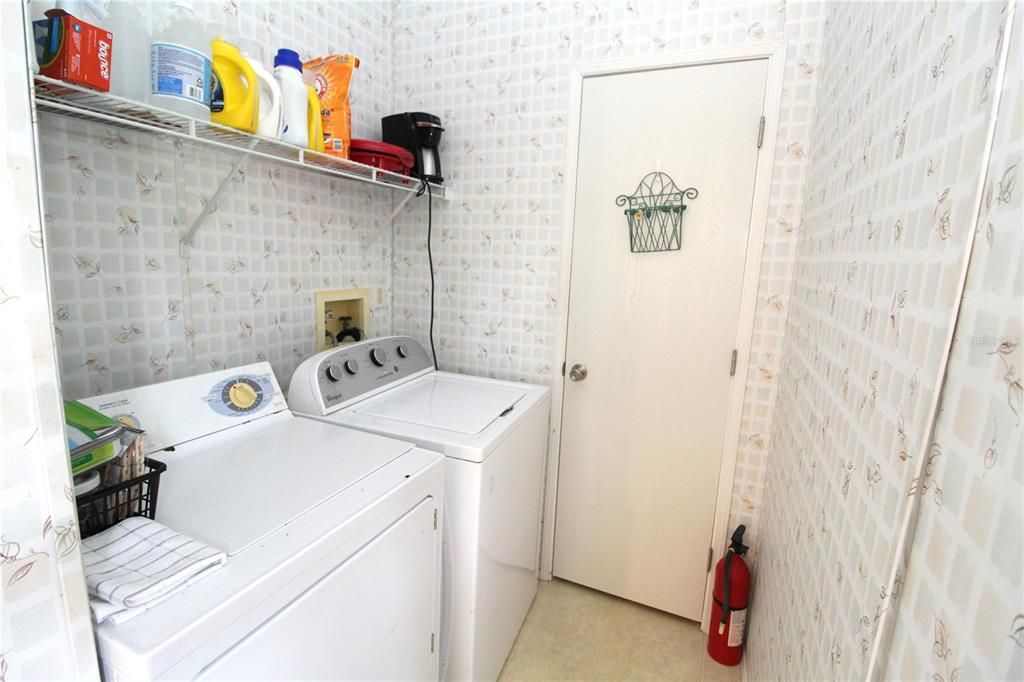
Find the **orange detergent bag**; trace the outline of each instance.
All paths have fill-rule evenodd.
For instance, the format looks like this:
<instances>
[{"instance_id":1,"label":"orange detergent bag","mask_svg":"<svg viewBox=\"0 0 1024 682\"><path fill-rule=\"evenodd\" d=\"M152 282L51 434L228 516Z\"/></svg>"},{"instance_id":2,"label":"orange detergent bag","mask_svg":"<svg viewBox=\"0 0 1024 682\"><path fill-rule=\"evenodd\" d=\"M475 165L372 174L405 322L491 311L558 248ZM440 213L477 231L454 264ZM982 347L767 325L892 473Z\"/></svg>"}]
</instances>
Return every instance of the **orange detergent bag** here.
<instances>
[{"instance_id":1,"label":"orange detergent bag","mask_svg":"<svg viewBox=\"0 0 1024 682\"><path fill-rule=\"evenodd\" d=\"M330 55L303 63L303 74L320 99L323 130L326 153L344 158L349 158L351 136L351 113L349 99L349 87L353 72L359 65L359 59L353 55Z\"/></svg>"}]
</instances>

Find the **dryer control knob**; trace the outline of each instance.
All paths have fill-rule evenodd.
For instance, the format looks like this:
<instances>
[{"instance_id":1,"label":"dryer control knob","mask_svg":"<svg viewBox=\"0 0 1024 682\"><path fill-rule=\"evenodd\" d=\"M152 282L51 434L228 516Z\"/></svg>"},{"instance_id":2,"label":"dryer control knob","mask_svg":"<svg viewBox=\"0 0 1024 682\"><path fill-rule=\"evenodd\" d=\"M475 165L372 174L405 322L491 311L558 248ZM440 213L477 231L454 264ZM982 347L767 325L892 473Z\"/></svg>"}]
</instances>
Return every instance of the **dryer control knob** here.
<instances>
[{"instance_id":1,"label":"dryer control knob","mask_svg":"<svg viewBox=\"0 0 1024 682\"><path fill-rule=\"evenodd\" d=\"M335 364L332 364L327 367L326 371L326 375L329 380L333 382L340 381L343 375L341 367Z\"/></svg>"},{"instance_id":2,"label":"dryer control knob","mask_svg":"<svg viewBox=\"0 0 1024 682\"><path fill-rule=\"evenodd\" d=\"M370 359L376 366L381 367L384 365L387 360L387 353L383 349L377 348L372 348L370 351Z\"/></svg>"},{"instance_id":3,"label":"dryer control knob","mask_svg":"<svg viewBox=\"0 0 1024 682\"><path fill-rule=\"evenodd\" d=\"M359 365L357 361L353 359L349 359L344 362L344 369L347 373L351 375L355 375L359 370Z\"/></svg>"},{"instance_id":4,"label":"dryer control knob","mask_svg":"<svg viewBox=\"0 0 1024 682\"><path fill-rule=\"evenodd\" d=\"M405 344L401 344L397 346L397 353L401 359L407 358L409 354L408 348Z\"/></svg>"},{"instance_id":5,"label":"dryer control knob","mask_svg":"<svg viewBox=\"0 0 1024 682\"><path fill-rule=\"evenodd\" d=\"M247 410L253 407L256 403L259 396L253 386L244 381L238 381L229 388L228 397L232 405L237 408L243 410Z\"/></svg>"}]
</instances>

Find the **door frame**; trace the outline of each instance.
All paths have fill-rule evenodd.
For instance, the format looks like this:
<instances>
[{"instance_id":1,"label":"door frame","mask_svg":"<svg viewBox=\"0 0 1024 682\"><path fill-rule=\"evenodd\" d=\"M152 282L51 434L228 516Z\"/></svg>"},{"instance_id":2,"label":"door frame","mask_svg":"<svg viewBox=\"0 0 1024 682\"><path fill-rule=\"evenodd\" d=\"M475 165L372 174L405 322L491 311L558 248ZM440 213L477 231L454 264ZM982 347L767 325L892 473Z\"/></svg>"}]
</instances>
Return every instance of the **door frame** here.
<instances>
[{"instance_id":1,"label":"door frame","mask_svg":"<svg viewBox=\"0 0 1024 682\"><path fill-rule=\"evenodd\" d=\"M566 361L579 136L582 108L583 83L586 78L682 67L767 59L768 65L763 115L765 119L764 140L757 162L743 281L735 347L738 351L735 379L730 389L712 537L713 562L722 557L726 543L739 438L764 241L783 83L786 49L786 41L770 41L754 45L715 49L577 65L571 67L564 178L566 185L563 200L557 338L552 393L542 537L540 576L544 581L552 579L562 414L565 380L559 365ZM706 579L701 629L707 631L714 571Z\"/></svg>"}]
</instances>

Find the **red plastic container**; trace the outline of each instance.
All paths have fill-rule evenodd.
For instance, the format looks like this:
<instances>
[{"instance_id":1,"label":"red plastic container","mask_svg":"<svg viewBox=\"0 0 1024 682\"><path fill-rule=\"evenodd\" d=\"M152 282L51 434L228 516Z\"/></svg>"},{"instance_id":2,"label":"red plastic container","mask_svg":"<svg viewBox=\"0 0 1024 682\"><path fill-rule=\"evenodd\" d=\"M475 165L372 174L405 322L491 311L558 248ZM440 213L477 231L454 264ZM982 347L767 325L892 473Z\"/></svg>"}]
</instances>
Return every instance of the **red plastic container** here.
<instances>
[{"instance_id":1,"label":"red plastic container","mask_svg":"<svg viewBox=\"0 0 1024 682\"><path fill-rule=\"evenodd\" d=\"M349 157L352 161L373 166L383 170L408 175L414 164L414 158L411 152L398 146L377 141L352 138Z\"/></svg>"}]
</instances>

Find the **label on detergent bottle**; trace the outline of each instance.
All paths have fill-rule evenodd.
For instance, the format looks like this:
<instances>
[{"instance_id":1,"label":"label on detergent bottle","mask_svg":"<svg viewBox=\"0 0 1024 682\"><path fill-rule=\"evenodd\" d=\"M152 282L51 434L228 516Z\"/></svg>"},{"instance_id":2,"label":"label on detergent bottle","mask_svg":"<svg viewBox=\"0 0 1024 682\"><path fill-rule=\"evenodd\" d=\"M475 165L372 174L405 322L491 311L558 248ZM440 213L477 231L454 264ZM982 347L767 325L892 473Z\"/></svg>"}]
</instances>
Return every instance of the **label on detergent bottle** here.
<instances>
[{"instance_id":1,"label":"label on detergent bottle","mask_svg":"<svg viewBox=\"0 0 1024 682\"><path fill-rule=\"evenodd\" d=\"M727 646L732 647L740 646L743 644L747 612L746 609L730 611L730 619Z\"/></svg>"},{"instance_id":2,"label":"label on detergent bottle","mask_svg":"<svg viewBox=\"0 0 1024 682\"><path fill-rule=\"evenodd\" d=\"M171 43L153 42L151 50L152 94L178 97L210 107L211 99L211 60L205 55L197 51L181 45Z\"/></svg>"},{"instance_id":3,"label":"label on detergent bottle","mask_svg":"<svg viewBox=\"0 0 1024 682\"><path fill-rule=\"evenodd\" d=\"M215 70L211 71L211 93L210 108L212 113L218 113L224 111L224 95L223 88Z\"/></svg>"}]
</instances>

